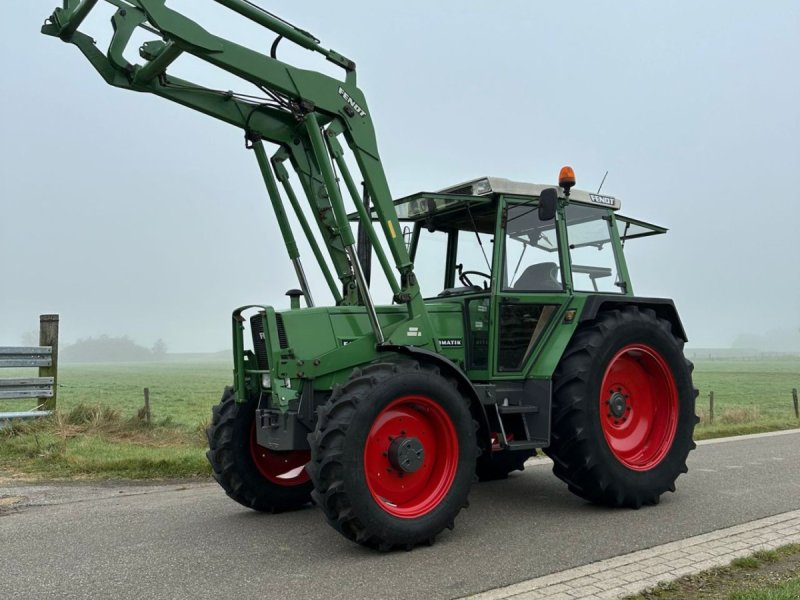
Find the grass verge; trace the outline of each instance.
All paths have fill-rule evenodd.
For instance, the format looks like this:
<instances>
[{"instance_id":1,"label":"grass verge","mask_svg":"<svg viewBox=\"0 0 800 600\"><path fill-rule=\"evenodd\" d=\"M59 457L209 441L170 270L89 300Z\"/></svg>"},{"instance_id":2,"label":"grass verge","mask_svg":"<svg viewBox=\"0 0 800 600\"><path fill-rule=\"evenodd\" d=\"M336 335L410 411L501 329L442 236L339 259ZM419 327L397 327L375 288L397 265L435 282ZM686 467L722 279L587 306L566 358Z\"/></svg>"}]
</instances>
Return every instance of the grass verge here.
<instances>
[{"instance_id":1,"label":"grass verge","mask_svg":"<svg viewBox=\"0 0 800 600\"><path fill-rule=\"evenodd\" d=\"M695 430L694 437L695 440L711 439L751 434L796 429L800 428L800 424L797 420L781 419L772 419L753 422L731 423L715 425L698 425Z\"/></svg>"},{"instance_id":2,"label":"grass verge","mask_svg":"<svg viewBox=\"0 0 800 600\"><path fill-rule=\"evenodd\" d=\"M206 444L202 426L191 428L165 419L151 425L135 417L123 417L119 412L105 406L80 404L68 411L58 411L54 417L26 423L17 423L0 430L0 478L17 479L160 479L203 477L210 473L204 454Z\"/></svg>"},{"instance_id":3,"label":"grass verge","mask_svg":"<svg viewBox=\"0 0 800 600\"><path fill-rule=\"evenodd\" d=\"M750 556L735 559L727 566L684 577L675 581L663 583L638 595L630 596L627 600L795 600L800 599L800 544L793 544L769 551L759 551Z\"/></svg>"}]
</instances>

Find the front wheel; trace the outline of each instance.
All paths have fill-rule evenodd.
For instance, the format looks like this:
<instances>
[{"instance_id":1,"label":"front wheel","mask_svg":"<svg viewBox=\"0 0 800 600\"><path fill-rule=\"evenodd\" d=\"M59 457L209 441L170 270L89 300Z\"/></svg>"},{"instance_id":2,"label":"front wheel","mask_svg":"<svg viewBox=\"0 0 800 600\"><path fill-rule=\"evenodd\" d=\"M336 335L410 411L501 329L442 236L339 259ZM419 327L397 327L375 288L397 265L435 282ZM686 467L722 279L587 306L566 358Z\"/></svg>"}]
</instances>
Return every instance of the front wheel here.
<instances>
[{"instance_id":1,"label":"front wheel","mask_svg":"<svg viewBox=\"0 0 800 600\"><path fill-rule=\"evenodd\" d=\"M309 436L312 459L308 469L314 484L313 497L324 513L330 525L350 540L380 550L398 547L409 549L420 543L431 543L444 528L452 528L457 515L466 504L474 474L477 451L476 430L467 401L459 392L455 383L440 375L437 369L411 361L400 363L381 363L355 370L349 381L337 390L320 410L316 431Z\"/></svg>"},{"instance_id":2,"label":"front wheel","mask_svg":"<svg viewBox=\"0 0 800 600\"><path fill-rule=\"evenodd\" d=\"M252 399L242 404L236 403L233 388L227 387L224 392L220 403L214 407L212 422L207 430L209 446L207 457L212 467L213 476L229 497L246 507L265 512L275 512L299 508L309 503L312 486L306 468L310 455L308 451L294 451L282 452L272 451L257 444L255 416L256 400Z\"/></svg>"},{"instance_id":3,"label":"front wheel","mask_svg":"<svg viewBox=\"0 0 800 600\"><path fill-rule=\"evenodd\" d=\"M698 420L695 414L696 391L693 386L691 374L693 365L683 357L683 342L673 334L670 323L658 317L653 310L634 307L600 313L595 321L581 327L570 342L554 375L553 415L551 445L545 451L554 461L553 473L568 484L570 491L592 502L612 506L638 507L648 504L656 504L665 491L674 491L676 478L687 471L686 461L689 451L694 448L693 429Z\"/></svg>"}]
</instances>

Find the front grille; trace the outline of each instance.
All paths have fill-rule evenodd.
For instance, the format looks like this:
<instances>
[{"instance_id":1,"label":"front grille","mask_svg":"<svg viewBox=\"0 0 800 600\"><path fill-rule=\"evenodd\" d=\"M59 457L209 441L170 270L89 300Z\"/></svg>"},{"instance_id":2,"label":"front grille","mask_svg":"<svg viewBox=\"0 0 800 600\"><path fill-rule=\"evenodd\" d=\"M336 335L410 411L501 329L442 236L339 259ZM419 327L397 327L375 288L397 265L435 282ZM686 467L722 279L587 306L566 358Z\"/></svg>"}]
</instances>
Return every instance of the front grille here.
<instances>
[{"instance_id":1,"label":"front grille","mask_svg":"<svg viewBox=\"0 0 800 600\"><path fill-rule=\"evenodd\" d=\"M251 331L253 339L253 346L256 358L258 369L267 371L268 367L267 350L263 327L263 312L252 316L250 320Z\"/></svg>"},{"instance_id":2,"label":"front grille","mask_svg":"<svg viewBox=\"0 0 800 600\"><path fill-rule=\"evenodd\" d=\"M277 329L280 347L281 349L285 349L289 348L288 338L286 334L285 328L281 314L276 314L276 319Z\"/></svg>"}]
</instances>

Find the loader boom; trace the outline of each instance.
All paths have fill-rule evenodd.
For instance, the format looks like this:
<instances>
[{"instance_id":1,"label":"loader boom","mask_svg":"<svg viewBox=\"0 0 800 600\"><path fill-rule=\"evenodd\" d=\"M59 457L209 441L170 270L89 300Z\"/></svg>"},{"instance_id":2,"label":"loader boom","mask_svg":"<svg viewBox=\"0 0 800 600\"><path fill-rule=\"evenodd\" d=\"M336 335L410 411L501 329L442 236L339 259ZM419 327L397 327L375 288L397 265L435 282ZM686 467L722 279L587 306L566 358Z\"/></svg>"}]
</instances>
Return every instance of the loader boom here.
<instances>
[{"instance_id":1,"label":"loader boom","mask_svg":"<svg viewBox=\"0 0 800 600\"><path fill-rule=\"evenodd\" d=\"M308 305L314 304L277 182L281 183L337 305L365 305L377 345L389 341L391 333L381 330L365 274L360 265L337 174L338 169L394 295L393 302L406 305L409 317L403 324L414 323L421 333L413 343L437 350L424 303L403 238L377 146L372 118L364 95L356 84L356 64L336 51L324 48L315 37L245 0L213 0L277 34L269 56L212 34L195 22L166 6L164 0L103 0L117 8L112 18L113 34L108 50L104 54L80 26L100 0L66 0L43 25L42 32L77 46L107 83L115 87L157 95L243 129L247 146L255 152L282 235ZM175 77L167 70L182 54L189 54L238 77L259 89L259 96L214 89ZM276 48L282 38L322 55L345 71L342 80L287 64L277 58ZM399 277L384 253L353 176L348 169L338 137L343 136L361 173ZM334 270L329 270L294 191L284 164L290 162L302 187ZM123 55L137 28L159 36L138 48L143 64L130 64ZM263 145L266 140L279 148L270 160Z\"/></svg>"}]
</instances>

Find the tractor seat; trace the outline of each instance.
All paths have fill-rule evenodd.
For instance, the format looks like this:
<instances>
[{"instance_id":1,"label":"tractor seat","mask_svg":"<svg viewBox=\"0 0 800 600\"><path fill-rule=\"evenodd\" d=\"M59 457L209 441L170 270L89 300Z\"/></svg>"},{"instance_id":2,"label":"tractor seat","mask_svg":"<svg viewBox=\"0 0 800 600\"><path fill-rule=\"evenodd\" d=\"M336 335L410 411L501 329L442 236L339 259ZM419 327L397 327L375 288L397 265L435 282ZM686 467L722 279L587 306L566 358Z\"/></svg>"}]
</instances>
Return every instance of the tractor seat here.
<instances>
[{"instance_id":1,"label":"tractor seat","mask_svg":"<svg viewBox=\"0 0 800 600\"><path fill-rule=\"evenodd\" d=\"M514 284L512 289L523 291L563 291L563 286L558 280L559 268L557 264L553 262L533 264L526 269Z\"/></svg>"}]
</instances>

